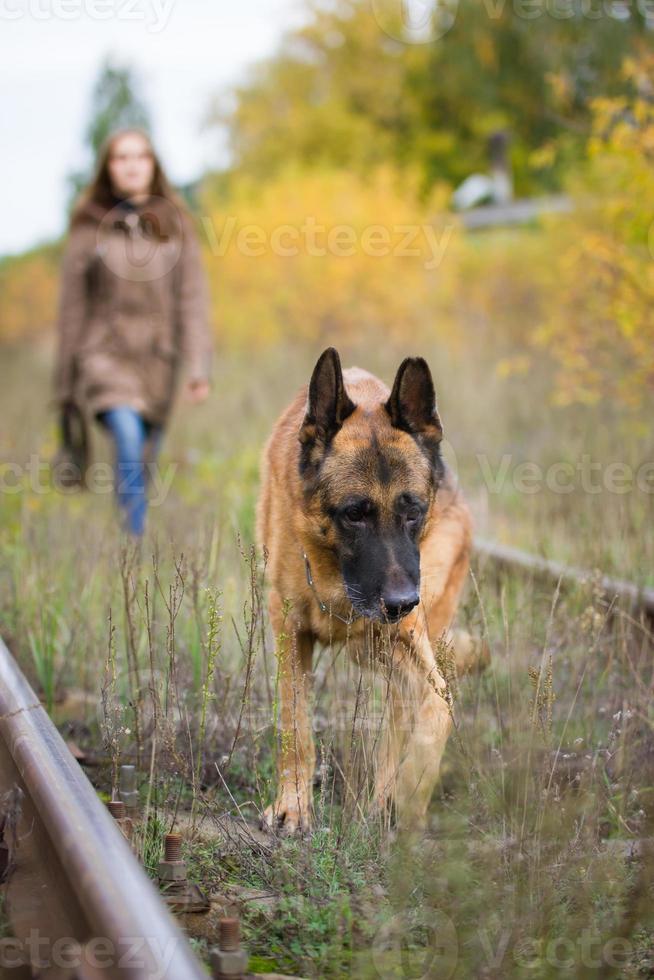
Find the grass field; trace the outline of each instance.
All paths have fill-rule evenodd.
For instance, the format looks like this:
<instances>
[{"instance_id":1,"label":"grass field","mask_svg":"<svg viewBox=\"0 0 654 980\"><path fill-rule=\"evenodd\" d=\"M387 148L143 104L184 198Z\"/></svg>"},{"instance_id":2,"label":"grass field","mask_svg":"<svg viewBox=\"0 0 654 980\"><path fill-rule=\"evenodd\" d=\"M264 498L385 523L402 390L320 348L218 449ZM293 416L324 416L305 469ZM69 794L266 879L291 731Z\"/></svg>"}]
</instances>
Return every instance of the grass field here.
<instances>
[{"instance_id":1,"label":"grass field","mask_svg":"<svg viewBox=\"0 0 654 980\"><path fill-rule=\"evenodd\" d=\"M51 352L47 346L5 348L0 365L3 417L0 457L4 481L0 521L0 610L3 636L67 734L105 759L91 774L104 794L120 761L138 761L145 822L143 849L154 872L162 833L181 825L194 879L240 911L254 969L275 968L308 977L633 977L654 975L652 812L654 787L652 633L623 610L608 610L590 577L587 585L569 593L474 563L460 615L461 624L488 637L493 657L485 674L453 683L455 721L425 840L406 837L367 817L367 779L383 684L360 675L342 650L325 650L316 660L315 724L321 763L315 792L316 830L309 838L272 840L257 832L258 815L274 790L276 679L262 596L261 558L252 551L259 454L274 417L308 375L320 350L291 344L266 350L218 354L212 398L199 408L180 406L164 445L160 470L173 481L151 512L143 552L135 554L117 535L112 493L61 494L33 475L55 450L54 417L47 404ZM554 558L653 585L654 549L650 434L631 428L612 405L552 409L547 370L502 379L494 370L486 336L468 323L466 343L446 349L435 339L340 344L343 363L366 367L390 382L403 355L421 352L433 368L449 456L475 512L478 533ZM191 926L200 954L211 944L210 920ZM111 460L100 431L94 440L97 461Z\"/></svg>"}]
</instances>

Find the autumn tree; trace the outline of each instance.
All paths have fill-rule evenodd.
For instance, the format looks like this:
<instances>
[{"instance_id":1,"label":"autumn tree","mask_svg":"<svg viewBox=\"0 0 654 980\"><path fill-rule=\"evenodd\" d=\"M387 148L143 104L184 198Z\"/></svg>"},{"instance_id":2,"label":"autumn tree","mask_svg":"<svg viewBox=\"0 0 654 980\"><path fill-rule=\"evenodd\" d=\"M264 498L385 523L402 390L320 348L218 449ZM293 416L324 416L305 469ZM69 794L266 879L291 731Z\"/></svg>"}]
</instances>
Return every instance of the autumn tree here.
<instances>
[{"instance_id":1,"label":"autumn tree","mask_svg":"<svg viewBox=\"0 0 654 980\"><path fill-rule=\"evenodd\" d=\"M405 43L397 16L397 0L313 0L307 24L289 33L275 56L256 65L246 82L215 102L209 114L209 123L227 128L235 169L267 179L292 160L304 168L328 163L364 172L380 161L420 167L425 192L437 179L456 183L472 171L487 168L486 143L493 130L508 130L512 136L512 157L519 194L557 186L565 170L581 156L590 121L590 100L598 92L619 95L621 61L650 30L639 5L601 4L596 10L589 0L560 0L558 4L495 0L443 0L433 7L435 17L443 6L452 8L451 22L437 24L436 38L425 43Z\"/></svg>"},{"instance_id":2,"label":"autumn tree","mask_svg":"<svg viewBox=\"0 0 654 980\"><path fill-rule=\"evenodd\" d=\"M149 132L151 128L150 113L139 91L140 86L134 70L127 66L120 66L108 58L101 67L93 90L88 122L85 130L84 143L91 161L95 159L100 148L111 132L118 128L128 126L137 126ZM91 178L93 162L84 168L71 173L67 179L69 190L69 207L81 191Z\"/></svg>"}]
</instances>

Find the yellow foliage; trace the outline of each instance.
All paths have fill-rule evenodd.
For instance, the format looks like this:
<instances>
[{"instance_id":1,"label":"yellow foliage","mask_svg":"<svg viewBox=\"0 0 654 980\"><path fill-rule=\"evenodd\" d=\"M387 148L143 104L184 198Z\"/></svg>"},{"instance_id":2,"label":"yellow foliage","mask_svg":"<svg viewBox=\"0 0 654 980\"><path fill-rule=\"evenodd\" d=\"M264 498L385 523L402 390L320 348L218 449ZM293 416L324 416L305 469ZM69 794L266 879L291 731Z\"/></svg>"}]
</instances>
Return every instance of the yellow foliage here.
<instances>
[{"instance_id":1,"label":"yellow foliage","mask_svg":"<svg viewBox=\"0 0 654 980\"><path fill-rule=\"evenodd\" d=\"M14 341L24 337L33 336L53 324L56 308L58 284L57 279L57 266L50 249L32 251L21 256L4 260L0 268L0 341Z\"/></svg>"},{"instance_id":2,"label":"yellow foliage","mask_svg":"<svg viewBox=\"0 0 654 980\"><path fill-rule=\"evenodd\" d=\"M457 218L444 212L444 192L436 190L425 204L418 204L418 178L400 177L391 167L379 167L365 180L350 172L330 169L305 172L291 168L262 185L244 175L233 182L228 196L221 194L219 185L208 180L202 192L201 213L217 331L223 342L230 345L271 344L285 337L322 344L340 341L350 332L374 331L380 338L388 333L410 339L416 330L432 325L435 296L442 297L456 279L458 239Z\"/></svg>"},{"instance_id":3,"label":"yellow foliage","mask_svg":"<svg viewBox=\"0 0 654 980\"><path fill-rule=\"evenodd\" d=\"M496 365L496 374L501 378L505 378L514 375L524 375L529 371L532 365L532 360L527 354L520 354L513 357L501 358Z\"/></svg>"},{"instance_id":4,"label":"yellow foliage","mask_svg":"<svg viewBox=\"0 0 654 980\"><path fill-rule=\"evenodd\" d=\"M615 398L637 409L654 388L654 106L638 90L631 98L597 99L593 107L593 130L588 142L586 162L571 185L576 207L572 216L550 222L549 251L552 256L549 298L543 322L535 335L536 342L550 351L559 365L554 401L562 405L575 401L593 403L601 397ZM625 65L625 75L634 79L654 78L654 58L648 57Z\"/></svg>"}]
</instances>

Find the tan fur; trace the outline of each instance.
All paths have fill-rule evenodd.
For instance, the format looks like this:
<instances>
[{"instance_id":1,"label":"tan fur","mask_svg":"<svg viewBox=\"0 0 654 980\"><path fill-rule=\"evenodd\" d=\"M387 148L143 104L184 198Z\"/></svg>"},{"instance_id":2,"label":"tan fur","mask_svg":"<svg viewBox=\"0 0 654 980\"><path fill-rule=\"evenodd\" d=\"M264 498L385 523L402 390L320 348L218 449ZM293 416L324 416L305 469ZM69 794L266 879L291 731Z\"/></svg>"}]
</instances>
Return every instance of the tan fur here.
<instances>
[{"instance_id":1,"label":"tan fur","mask_svg":"<svg viewBox=\"0 0 654 980\"><path fill-rule=\"evenodd\" d=\"M349 626L321 611L317 596L345 620L351 611L334 549L333 531L316 498L305 500L298 465L300 449L298 435L306 412L308 389L305 385L277 422L263 454L261 490L257 515L258 542L268 553L269 608L279 667L282 738L277 799L264 816L269 826L282 819L287 830L310 827L315 757L308 706L313 645L347 640L350 652L365 666L371 656L380 656L384 630L393 634L391 685L391 717L381 744L376 769L375 798L380 808L393 798L401 823L420 827L425 818L452 721L445 682L438 669L435 654L439 641L452 642L461 653L461 668L468 669L478 654L466 633L450 629L468 570L471 535L471 516L450 471L433 499L420 541L421 603L394 627L359 619ZM418 480L429 480L429 465L411 436L393 427L382 405L390 391L379 379L355 367L342 372L347 393L357 406L335 437L325 467L331 479L370 494L391 494L394 488L375 485L369 474L357 472L353 457L356 448L370 443L373 431L385 448L391 446L409 460ZM308 555L316 592L307 583L303 552Z\"/></svg>"}]
</instances>

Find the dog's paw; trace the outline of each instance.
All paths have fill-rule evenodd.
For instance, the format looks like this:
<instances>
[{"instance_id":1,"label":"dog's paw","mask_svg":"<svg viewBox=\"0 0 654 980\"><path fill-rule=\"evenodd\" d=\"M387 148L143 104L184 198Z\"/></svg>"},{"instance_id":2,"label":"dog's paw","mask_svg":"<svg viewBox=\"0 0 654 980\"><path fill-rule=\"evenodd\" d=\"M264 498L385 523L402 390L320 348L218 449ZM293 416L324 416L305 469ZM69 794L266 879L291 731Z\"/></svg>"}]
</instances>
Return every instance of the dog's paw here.
<instances>
[{"instance_id":1,"label":"dog's paw","mask_svg":"<svg viewBox=\"0 0 654 980\"><path fill-rule=\"evenodd\" d=\"M310 828L310 819L308 815L308 808L304 808L299 805L295 795L291 800L283 796L265 809L261 819L261 829L267 829L273 832L277 831L285 835L292 835L297 833L308 832Z\"/></svg>"},{"instance_id":2,"label":"dog's paw","mask_svg":"<svg viewBox=\"0 0 654 980\"><path fill-rule=\"evenodd\" d=\"M366 814L367 819L375 821L380 820L386 823L392 810L393 797L392 790L387 780L378 780L373 793L369 799Z\"/></svg>"},{"instance_id":3,"label":"dog's paw","mask_svg":"<svg viewBox=\"0 0 654 980\"><path fill-rule=\"evenodd\" d=\"M491 653L490 648L486 640L480 636L472 635L464 629L455 629L450 635L454 650L457 675L462 676L469 674L482 673L489 665L491 661Z\"/></svg>"}]
</instances>

